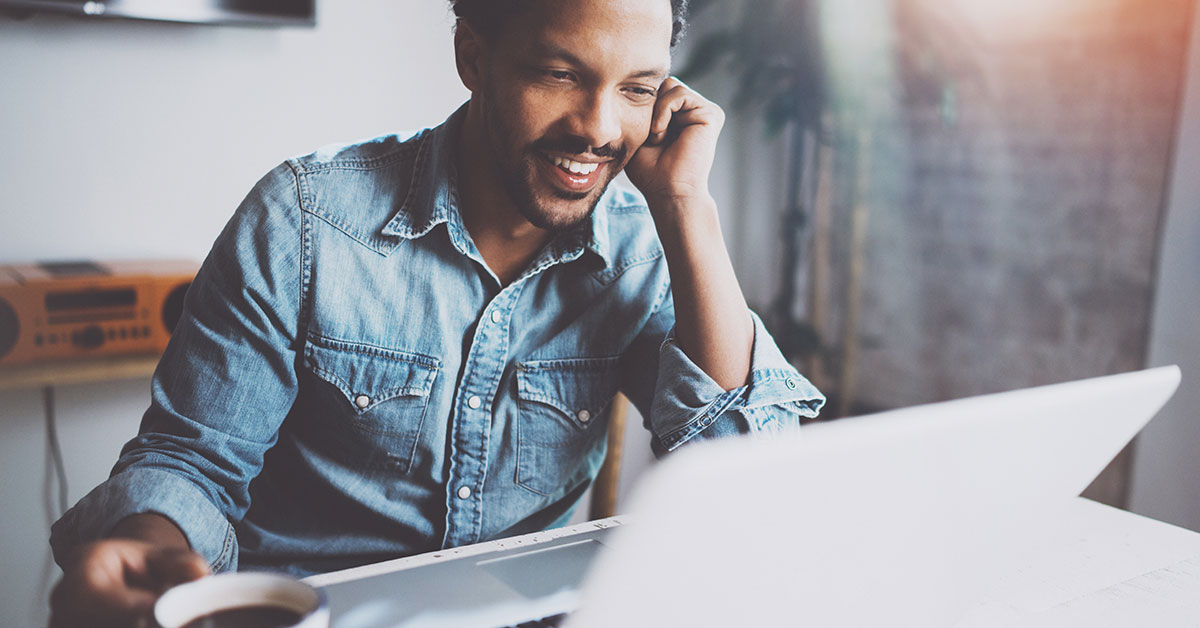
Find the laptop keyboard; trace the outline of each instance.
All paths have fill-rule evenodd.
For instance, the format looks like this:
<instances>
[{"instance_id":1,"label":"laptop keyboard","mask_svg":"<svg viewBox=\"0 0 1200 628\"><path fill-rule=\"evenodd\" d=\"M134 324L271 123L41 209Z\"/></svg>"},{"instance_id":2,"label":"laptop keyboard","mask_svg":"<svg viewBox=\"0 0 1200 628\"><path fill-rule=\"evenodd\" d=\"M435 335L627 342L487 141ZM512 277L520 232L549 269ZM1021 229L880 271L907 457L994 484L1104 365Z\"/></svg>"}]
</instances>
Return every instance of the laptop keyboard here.
<instances>
[{"instance_id":1,"label":"laptop keyboard","mask_svg":"<svg viewBox=\"0 0 1200 628\"><path fill-rule=\"evenodd\" d=\"M561 625L568 615L565 614L559 614L532 621L519 624L510 628L556 628Z\"/></svg>"}]
</instances>

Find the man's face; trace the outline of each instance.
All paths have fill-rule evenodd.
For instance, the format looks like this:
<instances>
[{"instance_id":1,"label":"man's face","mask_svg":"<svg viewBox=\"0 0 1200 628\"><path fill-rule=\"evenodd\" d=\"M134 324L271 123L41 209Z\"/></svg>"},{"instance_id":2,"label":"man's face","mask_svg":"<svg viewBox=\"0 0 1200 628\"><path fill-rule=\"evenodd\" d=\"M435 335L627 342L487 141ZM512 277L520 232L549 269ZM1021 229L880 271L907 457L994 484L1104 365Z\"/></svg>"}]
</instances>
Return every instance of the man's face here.
<instances>
[{"instance_id":1,"label":"man's face","mask_svg":"<svg viewBox=\"0 0 1200 628\"><path fill-rule=\"evenodd\" d=\"M488 151L496 174L511 201L530 223L544 229L560 231L578 224L591 213L605 189L646 139L659 87L669 71L672 16L668 0L535 0L529 9L509 19L499 33L485 44L479 84L472 98L481 107Z\"/></svg>"}]
</instances>

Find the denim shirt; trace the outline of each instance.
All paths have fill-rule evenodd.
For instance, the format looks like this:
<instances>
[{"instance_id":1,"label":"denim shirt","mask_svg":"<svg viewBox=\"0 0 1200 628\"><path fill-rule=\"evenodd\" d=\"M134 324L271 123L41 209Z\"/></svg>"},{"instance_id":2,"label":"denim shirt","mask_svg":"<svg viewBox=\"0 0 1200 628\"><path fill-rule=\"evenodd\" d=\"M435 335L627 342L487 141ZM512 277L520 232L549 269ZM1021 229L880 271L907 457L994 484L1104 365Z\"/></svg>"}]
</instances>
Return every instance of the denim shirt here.
<instances>
[{"instance_id":1,"label":"denim shirt","mask_svg":"<svg viewBox=\"0 0 1200 628\"><path fill-rule=\"evenodd\" d=\"M462 108L444 124L409 138L390 136L321 150L279 165L256 185L219 236L187 295L185 312L152 379L152 400L136 437L125 445L109 479L87 495L52 527L51 544L60 563L71 546L106 536L124 516L155 512L172 520L215 571L251 567L281 569L304 575L563 525L602 464L611 403L622 390L642 413L656 453L668 452L686 443L733 434L778 431L817 414L824 397L785 360L756 316L751 375L746 385L725 391L693 363L671 340L675 316L666 263L646 202L638 194L611 185L585 225L555 237L514 282L504 286L487 267L463 224L458 207L453 151Z\"/></svg>"}]
</instances>

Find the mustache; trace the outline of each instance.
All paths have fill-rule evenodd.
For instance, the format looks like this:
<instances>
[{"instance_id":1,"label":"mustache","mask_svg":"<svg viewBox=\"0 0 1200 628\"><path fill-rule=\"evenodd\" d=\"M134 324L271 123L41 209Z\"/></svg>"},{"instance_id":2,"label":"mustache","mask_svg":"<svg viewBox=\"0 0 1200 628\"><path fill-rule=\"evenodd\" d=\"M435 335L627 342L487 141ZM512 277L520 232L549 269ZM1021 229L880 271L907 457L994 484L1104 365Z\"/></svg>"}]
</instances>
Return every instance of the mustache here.
<instances>
[{"instance_id":1,"label":"mustache","mask_svg":"<svg viewBox=\"0 0 1200 628\"><path fill-rule=\"evenodd\" d=\"M628 153L628 149L623 145L608 144L600 147L591 147L584 141L568 138L558 139L544 138L534 142L531 147L537 150L547 152L556 152L574 155L588 155L603 159L611 159L623 164Z\"/></svg>"}]
</instances>

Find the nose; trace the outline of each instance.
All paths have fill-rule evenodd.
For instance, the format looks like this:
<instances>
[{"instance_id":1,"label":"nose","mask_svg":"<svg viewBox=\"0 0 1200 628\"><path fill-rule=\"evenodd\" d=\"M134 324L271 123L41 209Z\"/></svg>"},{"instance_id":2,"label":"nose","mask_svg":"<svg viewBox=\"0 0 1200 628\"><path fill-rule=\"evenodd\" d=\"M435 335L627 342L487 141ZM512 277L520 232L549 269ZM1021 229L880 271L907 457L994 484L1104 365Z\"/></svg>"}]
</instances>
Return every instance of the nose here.
<instances>
[{"instance_id":1,"label":"nose","mask_svg":"<svg viewBox=\"0 0 1200 628\"><path fill-rule=\"evenodd\" d=\"M575 110L570 117L570 133L586 143L591 150L611 145L615 147L621 144L622 129L618 105L612 96L602 93L593 93L584 98L576 105Z\"/></svg>"}]
</instances>

